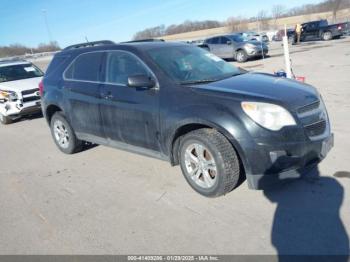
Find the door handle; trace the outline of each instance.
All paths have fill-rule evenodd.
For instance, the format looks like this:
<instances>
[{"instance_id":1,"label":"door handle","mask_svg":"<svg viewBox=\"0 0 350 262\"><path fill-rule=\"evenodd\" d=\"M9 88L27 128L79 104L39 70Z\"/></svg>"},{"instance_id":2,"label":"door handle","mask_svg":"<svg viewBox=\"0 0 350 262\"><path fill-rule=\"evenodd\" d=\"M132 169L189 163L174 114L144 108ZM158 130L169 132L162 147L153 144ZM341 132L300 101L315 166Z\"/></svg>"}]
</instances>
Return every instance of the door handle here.
<instances>
[{"instance_id":1,"label":"door handle","mask_svg":"<svg viewBox=\"0 0 350 262\"><path fill-rule=\"evenodd\" d=\"M102 98L107 99L108 100L113 98L114 97L110 91L109 91L105 93L103 93L101 94Z\"/></svg>"}]
</instances>

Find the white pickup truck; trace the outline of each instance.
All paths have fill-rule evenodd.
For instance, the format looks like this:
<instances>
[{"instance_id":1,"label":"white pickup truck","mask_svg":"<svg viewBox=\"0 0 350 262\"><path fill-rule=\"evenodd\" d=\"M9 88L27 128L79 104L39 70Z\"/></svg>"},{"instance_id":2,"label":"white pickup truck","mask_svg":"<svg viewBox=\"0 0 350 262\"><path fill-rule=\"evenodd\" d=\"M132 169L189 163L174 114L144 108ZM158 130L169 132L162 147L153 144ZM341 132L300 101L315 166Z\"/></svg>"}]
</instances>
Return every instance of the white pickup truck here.
<instances>
[{"instance_id":1,"label":"white pickup truck","mask_svg":"<svg viewBox=\"0 0 350 262\"><path fill-rule=\"evenodd\" d=\"M26 61L0 61L0 122L3 124L10 124L13 120L25 115L33 114L41 111L41 107L40 98L40 94L38 86L42 78L43 74L41 70L31 63Z\"/></svg>"}]
</instances>

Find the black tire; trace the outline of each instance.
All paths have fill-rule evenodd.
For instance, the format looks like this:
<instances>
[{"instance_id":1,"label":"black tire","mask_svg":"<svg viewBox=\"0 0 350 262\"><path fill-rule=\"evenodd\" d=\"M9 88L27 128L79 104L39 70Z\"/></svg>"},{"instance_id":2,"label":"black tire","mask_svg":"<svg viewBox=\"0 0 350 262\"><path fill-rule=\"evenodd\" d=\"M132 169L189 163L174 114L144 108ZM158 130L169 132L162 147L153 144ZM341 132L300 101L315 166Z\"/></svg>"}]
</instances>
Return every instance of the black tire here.
<instances>
[{"instance_id":1,"label":"black tire","mask_svg":"<svg viewBox=\"0 0 350 262\"><path fill-rule=\"evenodd\" d=\"M331 32L329 31L327 31L322 34L322 39L325 41L329 41L333 39L333 36Z\"/></svg>"},{"instance_id":2,"label":"black tire","mask_svg":"<svg viewBox=\"0 0 350 262\"><path fill-rule=\"evenodd\" d=\"M191 187L200 194L207 197L219 197L233 190L239 184L240 168L239 160L235 151L235 150L230 143L222 134L215 130L206 128L196 130L189 133L182 138L181 139L179 149L179 159L183 175ZM194 144L201 144L207 149L215 162L215 165L217 170L214 184L208 188L204 188L199 185L192 179L190 174L186 165L186 151ZM203 172L199 177L204 176Z\"/></svg>"},{"instance_id":3,"label":"black tire","mask_svg":"<svg viewBox=\"0 0 350 262\"><path fill-rule=\"evenodd\" d=\"M238 50L236 53L235 57L237 62L242 63L246 62L248 60L248 56L246 52L247 51L242 50Z\"/></svg>"},{"instance_id":4,"label":"black tire","mask_svg":"<svg viewBox=\"0 0 350 262\"><path fill-rule=\"evenodd\" d=\"M51 132L51 133L55 143L60 150L61 151L66 154L73 154L78 152L82 150L83 144L83 142L77 138L75 134L73 129L66 119L63 113L61 112L57 112L52 116L50 124ZM55 134L55 130L56 126L57 123L62 123L64 133L68 135L67 143L63 144L61 144Z\"/></svg>"},{"instance_id":5,"label":"black tire","mask_svg":"<svg viewBox=\"0 0 350 262\"><path fill-rule=\"evenodd\" d=\"M4 125L7 125L12 123L13 122L12 120L9 116L5 116L0 113L0 123Z\"/></svg>"}]
</instances>

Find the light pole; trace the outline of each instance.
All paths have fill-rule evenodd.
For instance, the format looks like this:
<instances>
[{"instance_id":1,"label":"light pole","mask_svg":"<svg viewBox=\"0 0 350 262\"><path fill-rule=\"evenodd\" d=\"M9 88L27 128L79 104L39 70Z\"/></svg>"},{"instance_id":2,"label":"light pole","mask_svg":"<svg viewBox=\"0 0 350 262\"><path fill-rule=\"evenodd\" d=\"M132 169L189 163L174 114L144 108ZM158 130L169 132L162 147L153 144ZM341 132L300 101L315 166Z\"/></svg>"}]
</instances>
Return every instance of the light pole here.
<instances>
[{"instance_id":1,"label":"light pole","mask_svg":"<svg viewBox=\"0 0 350 262\"><path fill-rule=\"evenodd\" d=\"M45 9L40 10L42 11L44 19L44 21L48 35L50 43L53 42L52 35L48 24L47 17L47 10Z\"/></svg>"}]
</instances>

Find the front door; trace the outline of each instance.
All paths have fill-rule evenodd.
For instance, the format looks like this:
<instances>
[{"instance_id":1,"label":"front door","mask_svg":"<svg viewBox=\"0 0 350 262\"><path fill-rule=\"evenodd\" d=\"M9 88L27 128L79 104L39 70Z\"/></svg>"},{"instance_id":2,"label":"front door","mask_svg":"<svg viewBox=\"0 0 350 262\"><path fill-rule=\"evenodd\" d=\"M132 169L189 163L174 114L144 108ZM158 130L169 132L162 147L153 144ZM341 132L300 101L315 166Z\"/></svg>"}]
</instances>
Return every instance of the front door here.
<instances>
[{"instance_id":1,"label":"front door","mask_svg":"<svg viewBox=\"0 0 350 262\"><path fill-rule=\"evenodd\" d=\"M106 54L105 70L105 80L101 90L101 105L100 107L102 120L106 137L113 142L123 142L131 145L156 151L160 150L158 139L159 137L159 92L158 88L133 88L128 86L128 77L134 75L148 75L154 77L149 69L140 59L130 52L122 51L111 51Z\"/></svg>"}]
</instances>

